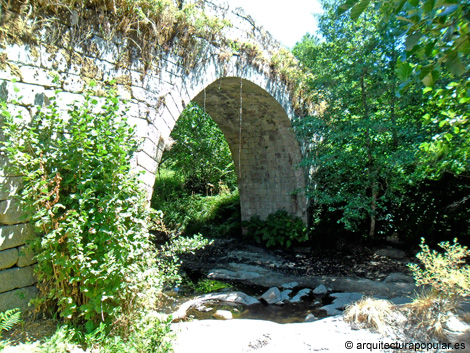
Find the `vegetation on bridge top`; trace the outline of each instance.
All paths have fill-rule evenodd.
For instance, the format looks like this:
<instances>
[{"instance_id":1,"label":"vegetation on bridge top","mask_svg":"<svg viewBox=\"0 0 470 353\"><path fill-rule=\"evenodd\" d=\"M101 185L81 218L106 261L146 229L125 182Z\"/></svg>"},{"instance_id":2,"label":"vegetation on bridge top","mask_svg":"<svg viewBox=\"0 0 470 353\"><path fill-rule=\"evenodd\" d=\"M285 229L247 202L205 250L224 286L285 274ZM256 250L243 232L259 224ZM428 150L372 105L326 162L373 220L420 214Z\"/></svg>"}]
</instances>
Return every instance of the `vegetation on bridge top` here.
<instances>
[{"instance_id":1,"label":"vegetation on bridge top","mask_svg":"<svg viewBox=\"0 0 470 353\"><path fill-rule=\"evenodd\" d=\"M230 20L224 17L223 9L205 0L199 0L187 3L182 1L164 0L61 0L57 1L43 0L31 0L25 2L15 1L0 1L0 42L18 43L29 42L36 43L40 42L72 50L78 45L86 53L96 58L95 48L90 41L94 36L98 36L109 42L117 42L123 54L118 65L127 68L134 58L138 58L145 65L145 71L151 69L158 71L160 57L169 52L179 57L181 66L188 71L194 68L207 51L215 50L221 61L229 61L235 54L265 74L277 78L286 84L291 93L293 106L300 112L309 106L308 92L304 83L310 74L300 66L297 60L290 51L280 46L268 47L252 35L246 40L228 38L226 30L233 26ZM260 37L271 36L263 31ZM268 39L267 43L276 42Z\"/></svg>"}]
</instances>

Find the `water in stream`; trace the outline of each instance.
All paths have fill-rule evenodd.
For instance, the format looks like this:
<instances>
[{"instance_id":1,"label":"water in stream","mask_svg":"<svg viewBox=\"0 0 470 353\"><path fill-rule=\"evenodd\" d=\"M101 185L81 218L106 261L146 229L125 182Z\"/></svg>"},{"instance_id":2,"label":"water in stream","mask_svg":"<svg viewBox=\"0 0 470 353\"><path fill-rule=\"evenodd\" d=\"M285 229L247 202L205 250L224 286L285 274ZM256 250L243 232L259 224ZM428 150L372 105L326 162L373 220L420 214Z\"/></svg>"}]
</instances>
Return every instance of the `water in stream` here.
<instances>
[{"instance_id":1,"label":"water in stream","mask_svg":"<svg viewBox=\"0 0 470 353\"><path fill-rule=\"evenodd\" d=\"M301 303L293 303L287 302L282 305L278 305L274 304L268 305L262 303L250 305L246 305L223 302L211 301L204 302L203 306L193 307L187 311L187 317L199 320L216 319L214 314L218 310L226 310L231 312L234 319L252 319L272 321L278 323L296 323L305 322L306 317L311 313L317 320L327 316L326 311L319 309L323 306L331 303L333 298L326 296L312 296L305 298ZM169 296L163 305L166 313L171 313L177 310L180 305L199 296L193 293L181 294L185 292L183 290L178 293L174 292L168 292ZM235 285L232 284L232 288L221 291L242 291L247 294L257 298L268 289L266 288L257 288Z\"/></svg>"}]
</instances>

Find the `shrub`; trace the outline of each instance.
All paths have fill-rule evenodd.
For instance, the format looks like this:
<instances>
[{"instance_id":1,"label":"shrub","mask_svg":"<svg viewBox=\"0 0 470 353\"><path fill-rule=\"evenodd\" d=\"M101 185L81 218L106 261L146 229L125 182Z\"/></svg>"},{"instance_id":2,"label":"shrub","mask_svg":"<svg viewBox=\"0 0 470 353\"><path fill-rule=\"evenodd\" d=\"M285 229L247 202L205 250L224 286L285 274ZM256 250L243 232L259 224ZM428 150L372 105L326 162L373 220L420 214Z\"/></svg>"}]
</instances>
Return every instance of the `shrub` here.
<instances>
[{"instance_id":1,"label":"shrub","mask_svg":"<svg viewBox=\"0 0 470 353\"><path fill-rule=\"evenodd\" d=\"M145 195L135 174L131 172L130 160L138 147L134 129L128 125L122 103L113 89L109 89L103 98L94 98L92 90L86 93L82 104L75 102L65 115L59 111L54 97L50 98L51 104L46 107L38 107L37 113L29 123L20 116L11 116L4 102L2 112L5 119L5 141L2 148L12 163L11 169L23 176L24 187L19 198L36 230L42 235L35 243L38 261L37 274L41 296L36 302L39 306L54 307L65 320L75 323L86 323L89 331L101 321L111 322L118 316L139 306L144 292L160 287L160 273L151 255L153 251L149 238L147 226L151 213L146 204Z\"/></svg>"},{"instance_id":2,"label":"shrub","mask_svg":"<svg viewBox=\"0 0 470 353\"><path fill-rule=\"evenodd\" d=\"M439 246L444 250L444 254L433 250L431 252L423 237L420 245L421 251L416 256L420 261L424 268L422 268L416 264L410 264L409 266L418 285L430 286L431 290L435 293L436 299L444 301L449 308L453 307L466 297L470 295L470 266L466 263L466 259L470 254L470 250L465 246L460 245L456 238L452 245L448 241L439 243Z\"/></svg>"},{"instance_id":3,"label":"shrub","mask_svg":"<svg viewBox=\"0 0 470 353\"><path fill-rule=\"evenodd\" d=\"M452 245L448 241L439 243L439 246L444 250L443 254L431 249L426 245L423 237L420 245L421 251L415 256L420 260L422 267L417 264L409 264L415 280L417 284L423 286L422 291L406 308L411 322L418 326L413 335L420 335L424 338L433 337L443 337L443 328L450 312L456 308L470 293L470 266L466 263L466 259L470 254L468 248L459 244L456 238Z\"/></svg>"},{"instance_id":4,"label":"shrub","mask_svg":"<svg viewBox=\"0 0 470 353\"><path fill-rule=\"evenodd\" d=\"M293 216L282 210L278 210L268 216L266 220L262 220L257 216L252 217L249 221L242 223L246 230L246 235L255 239L256 242L265 244L268 247L272 247L279 246L288 248L296 242L303 242L308 240L308 236L305 225L300 218Z\"/></svg>"}]
</instances>

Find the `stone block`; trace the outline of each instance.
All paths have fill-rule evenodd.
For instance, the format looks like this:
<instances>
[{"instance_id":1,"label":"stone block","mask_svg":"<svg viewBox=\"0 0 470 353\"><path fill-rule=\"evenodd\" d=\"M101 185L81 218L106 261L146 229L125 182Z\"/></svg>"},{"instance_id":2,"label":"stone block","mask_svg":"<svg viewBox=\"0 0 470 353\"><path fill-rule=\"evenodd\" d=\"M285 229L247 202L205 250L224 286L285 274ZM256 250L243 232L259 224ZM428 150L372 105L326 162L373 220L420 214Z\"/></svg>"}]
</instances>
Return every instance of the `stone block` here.
<instances>
[{"instance_id":1,"label":"stone block","mask_svg":"<svg viewBox=\"0 0 470 353\"><path fill-rule=\"evenodd\" d=\"M157 152L157 144L153 141L158 141L159 137L160 136L156 136L154 139L147 137L145 138L143 144L141 145L141 149L146 152L149 156L154 156L152 157L156 158Z\"/></svg>"},{"instance_id":2,"label":"stone block","mask_svg":"<svg viewBox=\"0 0 470 353\"><path fill-rule=\"evenodd\" d=\"M24 313L28 308L28 304L30 300L37 297L39 293L38 289L34 286L28 286L30 287L21 288L6 292L0 294L0 313L10 309L19 308Z\"/></svg>"},{"instance_id":3,"label":"stone block","mask_svg":"<svg viewBox=\"0 0 470 353\"><path fill-rule=\"evenodd\" d=\"M76 75L68 74L64 79L62 83L62 89L65 91L73 93L78 93L83 92L85 86L85 82L84 81L80 76Z\"/></svg>"},{"instance_id":4,"label":"stone block","mask_svg":"<svg viewBox=\"0 0 470 353\"><path fill-rule=\"evenodd\" d=\"M128 124L131 126L135 126L136 132L136 136L145 138L148 134L148 129L149 125L147 121L143 119L132 117L128 117Z\"/></svg>"},{"instance_id":5,"label":"stone block","mask_svg":"<svg viewBox=\"0 0 470 353\"><path fill-rule=\"evenodd\" d=\"M0 79L10 81L13 79L21 79L21 72L17 65L8 62L4 69L0 70Z\"/></svg>"},{"instance_id":6,"label":"stone block","mask_svg":"<svg viewBox=\"0 0 470 353\"><path fill-rule=\"evenodd\" d=\"M36 48L28 45L23 46L19 46L17 43L12 45L7 45L4 51L7 53L9 60L15 62L35 66L40 66L40 57L38 52Z\"/></svg>"},{"instance_id":7,"label":"stone block","mask_svg":"<svg viewBox=\"0 0 470 353\"><path fill-rule=\"evenodd\" d=\"M0 293L10 291L14 289L31 286L37 282L37 281L34 275L34 266L22 267L24 268L16 267L7 269L0 271Z\"/></svg>"},{"instance_id":8,"label":"stone block","mask_svg":"<svg viewBox=\"0 0 470 353\"><path fill-rule=\"evenodd\" d=\"M153 186L155 182L155 174L150 172L146 170L140 166L137 166L135 169L136 172L144 172L139 175L139 179L147 186L151 188L153 188Z\"/></svg>"},{"instance_id":9,"label":"stone block","mask_svg":"<svg viewBox=\"0 0 470 353\"><path fill-rule=\"evenodd\" d=\"M82 96L83 95L66 92L59 92L56 96L59 109L67 111L71 108L68 106L76 102L80 103L79 104L84 102L84 97Z\"/></svg>"},{"instance_id":10,"label":"stone block","mask_svg":"<svg viewBox=\"0 0 470 353\"><path fill-rule=\"evenodd\" d=\"M54 82L54 78L49 72L49 71L44 69L30 66L21 66L20 69L22 80L22 82L27 83L49 87L55 87L59 84Z\"/></svg>"},{"instance_id":11,"label":"stone block","mask_svg":"<svg viewBox=\"0 0 470 353\"><path fill-rule=\"evenodd\" d=\"M28 224L17 224L19 225L0 226L0 251L12 248L17 247L26 243L26 241L32 239L35 235L34 229L32 225Z\"/></svg>"},{"instance_id":12,"label":"stone block","mask_svg":"<svg viewBox=\"0 0 470 353\"><path fill-rule=\"evenodd\" d=\"M0 96L8 102L19 101L23 105L28 106L37 105L37 102L41 100L41 98L44 94L45 88L41 86L31 84L23 83L14 83L6 81L2 81L1 83L1 92Z\"/></svg>"},{"instance_id":13,"label":"stone block","mask_svg":"<svg viewBox=\"0 0 470 353\"><path fill-rule=\"evenodd\" d=\"M7 109L11 115L15 117L15 121L19 122L23 121L27 123L31 122L31 115L29 111L29 110L22 106L18 105L11 104L7 104Z\"/></svg>"},{"instance_id":14,"label":"stone block","mask_svg":"<svg viewBox=\"0 0 470 353\"><path fill-rule=\"evenodd\" d=\"M6 269L11 267L17 263L18 259L18 252L17 248L11 248L13 249L9 249L1 251L0 252L0 270Z\"/></svg>"},{"instance_id":15,"label":"stone block","mask_svg":"<svg viewBox=\"0 0 470 353\"><path fill-rule=\"evenodd\" d=\"M0 200L5 200L9 199L12 195L16 195L19 189L21 188L22 184L22 177L6 177L0 176Z\"/></svg>"},{"instance_id":16,"label":"stone block","mask_svg":"<svg viewBox=\"0 0 470 353\"><path fill-rule=\"evenodd\" d=\"M25 245L24 246L20 246L18 249L18 260L16 264L19 267L24 267L29 266L37 262L37 261L34 257L35 255L33 251L31 250L29 246Z\"/></svg>"},{"instance_id":17,"label":"stone block","mask_svg":"<svg viewBox=\"0 0 470 353\"><path fill-rule=\"evenodd\" d=\"M40 51L41 55L41 63L42 67L50 69L55 71L62 72L67 72L68 66L67 59L63 52L61 48L53 45L49 45L45 47L41 47Z\"/></svg>"},{"instance_id":18,"label":"stone block","mask_svg":"<svg viewBox=\"0 0 470 353\"><path fill-rule=\"evenodd\" d=\"M7 225L11 225L20 223L24 223L26 221L26 214L22 211L19 200L14 199L0 201L0 223Z\"/></svg>"}]
</instances>

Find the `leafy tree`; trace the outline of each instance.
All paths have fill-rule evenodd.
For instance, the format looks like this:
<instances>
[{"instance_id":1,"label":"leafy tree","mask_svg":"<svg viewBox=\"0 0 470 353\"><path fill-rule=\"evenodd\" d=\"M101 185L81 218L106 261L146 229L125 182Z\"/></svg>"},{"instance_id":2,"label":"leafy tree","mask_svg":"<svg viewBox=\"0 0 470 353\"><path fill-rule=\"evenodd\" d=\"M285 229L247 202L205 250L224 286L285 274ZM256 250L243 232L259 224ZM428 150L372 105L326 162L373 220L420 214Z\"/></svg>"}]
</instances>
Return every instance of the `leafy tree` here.
<instances>
[{"instance_id":1,"label":"leafy tree","mask_svg":"<svg viewBox=\"0 0 470 353\"><path fill-rule=\"evenodd\" d=\"M175 142L171 150L165 153L163 157L162 165L174 170L179 176L183 177L186 187L189 191L199 193L207 193L208 190L218 191L221 184L224 184L230 188L234 188L237 181L233 161L229 147L222 132L212 118L207 114L196 104L190 104L183 112L176 124L171 135Z\"/></svg>"},{"instance_id":2,"label":"leafy tree","mask_svg":"<svg viewBox=\"0 0 470 353\"><path fill-rule=\"evenodd\" d=\"M380 24L377 15L370 10L355 22L336 13L337 4L328 1L323 3L326 12L319 18L320 40L307 35L294 49L294 54L311 70L313 77L309 85L317 98L318 114L300 119L295 124L297 135L311 146L303 163L313 171L312 180L307 192L314 202L319 222L320 211L339 212L339 220L348 230L356 230L364 226L364 221L368 218L368 235L372 237L377 233L377 220L393 216L390 208L401 203L404 189L411 181L415 160L414 151L422 140L422 130L419 118L425 112L426 104L415 84L409 85L398 98L395 92L399 83L395 69L400 53L399 31Z\"/></svg>"},{"instance_id":3,"label":"leafy tree","mask_svg":"<svg viewBox=\"0 0 470 353\"><path fill-rule=\"evenodd\" d=\"M470 156L470 116L470 38L468 34L470 30L470 6L468 1L452 0L393 0L381 1L359 0L348 0L338 7L338 14L350 10L350 17L356 21L363 14L370 3L374 4L382 19L381 24L387 26L394 17L401 22L401 33L405 38L404 42L406 49L398 68L399 75L403 82L400 87L405 87L414 79L420 80L427 88L423 91L428 94L436 109L423 115L426 123L438 125L442 131L423 143L421 147L423 153L422 158L427 159L429 167L425 171L430 176L437 177L446 171L457 173L468 173Z\"/></svg>"}]
</instances>

